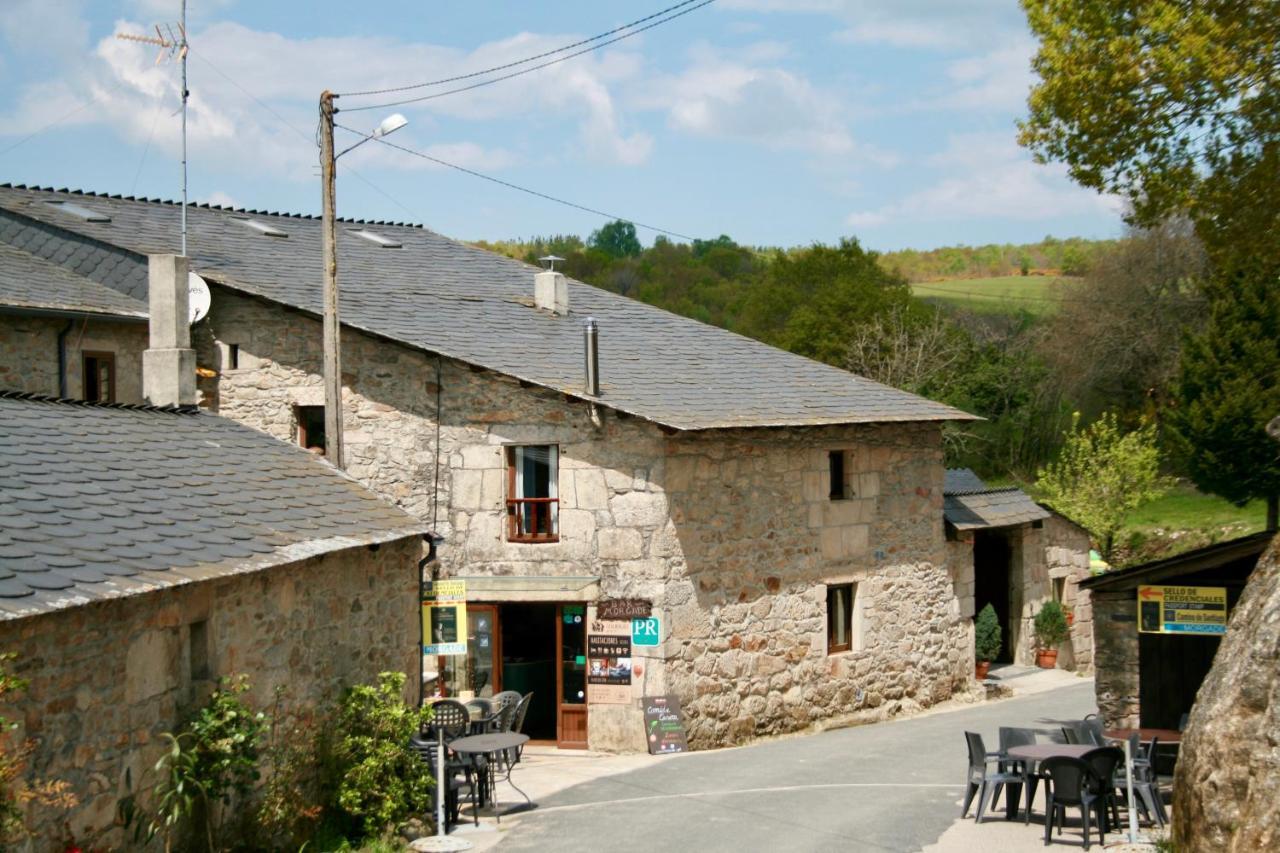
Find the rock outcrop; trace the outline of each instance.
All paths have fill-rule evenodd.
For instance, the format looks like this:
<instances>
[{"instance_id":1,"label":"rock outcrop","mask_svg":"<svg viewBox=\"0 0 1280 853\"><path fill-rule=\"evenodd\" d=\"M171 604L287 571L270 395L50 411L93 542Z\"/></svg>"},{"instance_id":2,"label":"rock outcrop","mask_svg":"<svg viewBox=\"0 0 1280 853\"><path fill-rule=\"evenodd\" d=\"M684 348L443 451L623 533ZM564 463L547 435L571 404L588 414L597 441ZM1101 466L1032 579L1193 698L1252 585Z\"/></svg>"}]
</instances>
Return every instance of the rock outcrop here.
<instances>
[{"instance_id":1,"label":"rock outcrop","mask_svg":"<svg viewBox=\"0 0 1280 853\"><path fill-rule=\"evenodd\" d=\"M1174 840L1179 853L1238 853L1280 849L1280 538L1276 539L1259 562L1234 613L1211 670L1201 688L1183 738L1174 786Z\"/></svg>"}]
</instances>

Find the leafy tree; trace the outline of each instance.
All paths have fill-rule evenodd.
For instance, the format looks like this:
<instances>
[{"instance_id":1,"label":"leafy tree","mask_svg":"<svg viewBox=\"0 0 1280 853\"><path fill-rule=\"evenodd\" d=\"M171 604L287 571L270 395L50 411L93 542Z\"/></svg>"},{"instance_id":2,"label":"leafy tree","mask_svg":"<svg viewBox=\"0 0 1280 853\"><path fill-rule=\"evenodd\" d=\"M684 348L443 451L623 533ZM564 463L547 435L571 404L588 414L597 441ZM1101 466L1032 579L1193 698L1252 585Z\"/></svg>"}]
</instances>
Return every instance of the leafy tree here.
<instances>
[{"instance_id":1,"label":"leafy tree","mask_svg":"<svg viewBox=\"0 0 1280 853\"><path fill-rule=\"evenodd\" d=\"M621 220L616 220L603 226L591 234L588 240L588 247L601 251L613 258L635 257L641 253L642 247L638 239L634 223Z\"/></svg>"},{"instance_id":2,"label":"leafy tree","mask_svg":"<svg viewBox=\"0 0 1280 853\"><path fill-rule=\"evenodd\" d=\"M1280 284L1260 281L1246 274L1233 281L1215 281L1209 292L1209 318L1203 330L1189 338L1175 386L1175 405L1169 413L1168 423L1175 447L1192 479L1200 488L1218 494L1241 506L1255 496L1267 499L1267 529L1276 529L1280 488L1280 456L1276 443L1265 434L1266 424L1280 412Z\"/></svg>"},{"instance_id":3,"label":"leafy tree","mask_svg":"<svg viewBox=\"0 0 1280 853\"><path fill-rule=\"evenodd\" d=\"M1159 456L1154 427L1149 424L1129 433L1121 432L1115 413L1103 413L1099 419L1085 429L1080 428L1078 415L1073 419L1072 428L1057 459L1039 471L1037 488L1043 498L1061 512L1083 526L1098 540L1103 557L1110 562L1114 549L1115 537L1129 514L1138 507L1161 496L1167 490L1167 483L1159 472Z\"/></svg>"}]
</instances>

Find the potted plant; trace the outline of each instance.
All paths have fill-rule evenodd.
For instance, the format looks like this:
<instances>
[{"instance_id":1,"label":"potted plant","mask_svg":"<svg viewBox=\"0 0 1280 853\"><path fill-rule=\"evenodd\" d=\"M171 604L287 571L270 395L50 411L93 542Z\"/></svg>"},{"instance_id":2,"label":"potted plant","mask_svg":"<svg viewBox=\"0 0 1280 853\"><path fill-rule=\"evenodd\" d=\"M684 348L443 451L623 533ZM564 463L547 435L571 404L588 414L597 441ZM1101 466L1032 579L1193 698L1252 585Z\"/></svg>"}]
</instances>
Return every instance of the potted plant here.
<instances>
[{"instance_id":1,"label":"potted plant","mask_svg":"<svg viewBox=\"0 0 1280 853\"><path fill-rule=\"evenodd\" d=\"M998 618L991 604L987 604L979 613L975 625L975 675L980 680L985 679L991 663L999 654L1002 646L1001 629Z\"/></svg>"},{"instance_id":2,"label":"potted plant","mask_svg":"<svg viewBox=\"0 0 1280 853\"><path fill-rule=\"evenodd\" d=\"M1067 621L1061 604L1054 600L1048 600L1034 617L1034 631L1037 642L1037 665L1043 668L1055 668L1058 652L1057 647L1067 639L1068 635Z\"/></svg>"}]
</instances>

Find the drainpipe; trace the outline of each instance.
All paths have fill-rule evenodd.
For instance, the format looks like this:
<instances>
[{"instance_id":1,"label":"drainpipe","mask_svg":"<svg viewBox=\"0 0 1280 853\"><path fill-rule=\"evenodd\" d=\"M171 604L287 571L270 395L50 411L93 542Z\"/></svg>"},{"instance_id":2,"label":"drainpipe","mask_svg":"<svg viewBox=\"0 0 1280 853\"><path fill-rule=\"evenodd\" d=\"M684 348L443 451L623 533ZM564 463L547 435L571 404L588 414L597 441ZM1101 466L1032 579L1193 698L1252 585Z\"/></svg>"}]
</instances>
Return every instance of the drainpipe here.
<instances>
[{"instance_id":1,"label":"drainpipe","mask_svg":"<svg viewBox=\"0 0 1280 853\"><path fill-rule=\"evenodd\" d=\"M67 381L67 351L66 347L67 337L74 327L75 320L68 320L66 327L58 334L57 341L58 385L58 397L63 398L68 398Z\"/></svg>"},{"instance_id":2,"label":"drainpipe","mask_svg":"<svg viewBox=\"0 0 1280 853\"><path fill-rule=\"evenodd\" d=\"M598 398L600 394L599 379L598 322L592 317L588 317L584 324L584 391L593 398ZM594 399L589 405L590 415L592 422L596 428L601 428L602 422Z\"/></svg>"}]
</instances>

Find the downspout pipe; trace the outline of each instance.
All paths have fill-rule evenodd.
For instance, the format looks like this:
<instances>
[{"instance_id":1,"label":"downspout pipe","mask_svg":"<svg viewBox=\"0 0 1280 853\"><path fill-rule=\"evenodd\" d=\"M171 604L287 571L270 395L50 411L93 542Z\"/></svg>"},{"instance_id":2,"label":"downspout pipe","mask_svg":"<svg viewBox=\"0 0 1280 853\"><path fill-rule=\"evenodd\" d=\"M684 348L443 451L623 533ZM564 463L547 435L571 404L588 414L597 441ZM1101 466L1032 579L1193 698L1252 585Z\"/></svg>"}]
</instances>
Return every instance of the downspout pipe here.
<instances>
[{"instance_id":1,"label":"downspout pipe","mask_svg":"<svg viewBox=\"0 0 1280 853\"><path fill-rule=\"evenodd\" d=\"M67 324L59 333L57 337L58 388L58 396L64 399L68 397L67 366L67 338L75 324L75 320L68 320Z\"/></svg>"}]
</instances>

